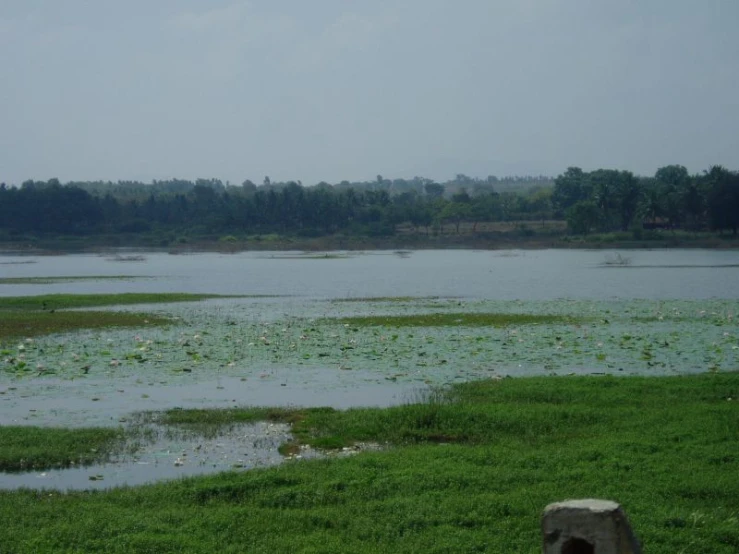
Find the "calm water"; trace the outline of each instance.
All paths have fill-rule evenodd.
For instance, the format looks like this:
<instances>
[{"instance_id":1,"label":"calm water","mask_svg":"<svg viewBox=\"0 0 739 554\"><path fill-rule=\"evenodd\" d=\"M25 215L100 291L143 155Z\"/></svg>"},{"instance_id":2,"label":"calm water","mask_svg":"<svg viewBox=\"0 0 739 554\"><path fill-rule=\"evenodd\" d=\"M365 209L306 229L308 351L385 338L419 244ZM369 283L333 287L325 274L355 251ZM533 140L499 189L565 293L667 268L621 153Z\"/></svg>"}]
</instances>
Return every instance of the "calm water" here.
<instances>
[{"instance_id":1,"label":"calm water","mask_svg":"<svg viewBox=\"0 0 739 554\"><path fill-rule=\"evenodd\" d=\"M454 296L504 300L519 299L542 300L563 298L604 299L694 299L717 298L735 299L739 297L739 251L679 250L673 249L620 252L631 263L622 267L608 266L603 263L616 257L616 252L573 250L502 251L417 251L403 256L390 252L350 253L341 258L322 258L318 255L303 256L299 253L256 253L171 255L166 253L145 253L142 261L114 261L113 255L0 256L0 277L30 277L120 275L140 276L148 279L77 282L48 285L0 285L0 296L53 293L158 292L174 291L228 294L291 295L313 298L392 296Z\"/></svg>"}]
</instances>

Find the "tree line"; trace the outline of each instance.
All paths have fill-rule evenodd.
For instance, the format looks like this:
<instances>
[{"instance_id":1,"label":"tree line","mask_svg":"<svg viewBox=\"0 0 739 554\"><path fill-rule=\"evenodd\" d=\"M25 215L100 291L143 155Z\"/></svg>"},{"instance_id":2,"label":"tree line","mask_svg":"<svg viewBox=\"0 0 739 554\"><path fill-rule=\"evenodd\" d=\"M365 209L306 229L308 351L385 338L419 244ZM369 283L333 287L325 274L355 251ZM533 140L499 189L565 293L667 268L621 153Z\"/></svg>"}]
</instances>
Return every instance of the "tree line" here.
<instances>
[{"instance_id":1,"label":"tree line","mask_svg":"<svg viewBox=\"0 0 739 554\"><path fill-rule=\"evenodd\" d=\"M443 184L423 178L389 180L379 175L375 180L363 182L320 183L305 187L299 181L273 182L266 176L260 186L247 179L239 186L213 179L184 180L178 179L151 182L91 182L27 181L17 187L0 184L0 238L12 239L25 235L68 235L169 233L173 235L209 236L277 233L309 237L340 233L364 236L390 236L403 224L430 235L446 227L458 233L462 224L475 233L480 222L552 220L566 220L570 232L580 234L660 227L737 232L739 221L739 174L717 165L699 175L690 175L684 166L673 165L660 168L653 177L638 177L628 171L603 169L587 172L573 166L554 179L546 177L473 178L460 174Z\"/></svg>"},{"instance_id":2,"label":"tree line","mask_svg":"<svg viewBox=\"0 0 739 554\"><path fill-rule=\"evenodd\" d=\"M638 177L628 171L598 169L591 172L585 172L576 167L571 167L555 179L552 200L555 217L565 218L572 233L584 234L594 231L625 231L635 226L642 228L665 228L674 229L731 231L736 235L739 224L739 173L716 165L699 175L690 175L685 167L678 165L670 165L658 169L653 177Z\"/></svg>"}]
</instances>

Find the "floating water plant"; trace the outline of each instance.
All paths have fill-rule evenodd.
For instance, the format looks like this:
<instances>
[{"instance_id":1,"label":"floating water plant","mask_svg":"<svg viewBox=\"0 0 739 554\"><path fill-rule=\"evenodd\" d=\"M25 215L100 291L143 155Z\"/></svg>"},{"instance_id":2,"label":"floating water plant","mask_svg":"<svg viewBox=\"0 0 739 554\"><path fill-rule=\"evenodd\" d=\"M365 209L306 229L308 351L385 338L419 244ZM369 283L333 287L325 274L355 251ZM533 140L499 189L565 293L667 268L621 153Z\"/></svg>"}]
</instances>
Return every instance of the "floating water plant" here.
<instances>
[{"instance_id":1,"label":"floating water plant","mask_svg":"<svg viewBox=\"0 0 739 554\"><path fill-rule=\"evenodd\" d=\"M479 326L502 327L523 325L575 323L579 321L573 317L560 315L542 314L507 313L480 313L469 312L465 313L441 313L394 315L376 315L336 318L337 322L349 325L364 326L413 327L464 327Z\"/></svg>"}]
</instances>

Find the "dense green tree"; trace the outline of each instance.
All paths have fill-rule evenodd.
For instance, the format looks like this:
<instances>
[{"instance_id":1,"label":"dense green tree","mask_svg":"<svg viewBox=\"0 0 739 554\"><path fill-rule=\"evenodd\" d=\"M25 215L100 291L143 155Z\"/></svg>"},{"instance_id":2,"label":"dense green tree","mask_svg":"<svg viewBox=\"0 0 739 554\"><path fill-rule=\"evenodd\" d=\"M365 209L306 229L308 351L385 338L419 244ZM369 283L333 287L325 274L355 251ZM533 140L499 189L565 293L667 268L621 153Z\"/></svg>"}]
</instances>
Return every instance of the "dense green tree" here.
<instances>
[{"instance_id":1,"label":"dense green tree","mask_svg":"<svg viewBox=\"0 0 739 554\"><path fill-rule=\"evenodd\" d=\"M479 179L461 174L442 184L419 176L412 179L387 179L381 176L362 182L321 183L305 188L300 181L273 182L266 177L261 187L247 180L237 187L216 179L173 179L144 183L133 181L60 183L58 179L23 182L20 187L0 186L0 236L107 233L115 232L207 236L230 234L296 233L307 237L339 232L383 236L391 234L401 225L440 230L449 222L459 234L463 223L469 223L473 232L477 232L479 222L537 220L565 218L572 232L627 230L630 226L654 225L737 231L737 174L718 166L700 176L691 176L682 165L660 167L652 178L638 178L628 171L599 169L588 173L573 166L556 178L511 176Z\"/></svg>"},{"instance_id":2,"label":"dense green tree","mask_svg":"<svg viewBox=\"0 0 739 554\"><path fill-rule=\"evenodd\" d=\"M577 167L569 167L564 173L556 178L552 198L552 202L555 209L560 215L576 203L590 198L592 194L592 185L581 168Z\"/></svg>"},{"instance_id":3,"label":"dense green tree","mask_svg":"<svg viewBox=\"0 0 739 554\"><path fill-rule=\"evenodd\" d=\"M711 227L721 232L730 228L735 236L739 227L739 174L729 171L721 166L713 166L705 176L705 180L709 188L708 199L708 210Z\"/></svg>"},{"instance_id":4,"label":"dense green tree","mask_svg":"<svg viewBox=\"0 0 739 554\"><path fill-rule=\"evenodd\" d=\"M642 193L642 188L638 179L630 171L620 171L618 173L614 195L615 199L616 217L622 231L626 231L632 223L637 213Z\"/></svg>"},{"instance_id":5,"label":"dense green tree","mask_svg":"<svg viewBox=\"0 0 739 554\"><path fill-rule=\"evenodd\" d=\"M592 200L582 200L567 209L567 221L568 227L574 234L587 234L599 225L601 215L601 211L597 204Z\"/></svg>"},{"instance_id":6,"label":"dense green tree","mask_svg":"<svg viewBox=\"0 0 739 554\"><path fill-rule=\"evenodd\" d=\"M444 193L445 189L444 185L439 184L434 182L429 182L424 185L424 190L427 196L431 199L437 199L442 197Z\"/></svg>"},{"instance_id":7,"label":"dense green tree","mask_svg":"<svg viewBox=\"0 0 739 554\"><path fill-rule=\"evenodd\" d=\"M661 216L667 219L670 227L675 227L680 225L685 215L684 208L684 197L689 189L691 179L687 169L683 166L679 165L670 165L659 168L656 172L654 177L657 190L662 199L662 212Z\"/></svg>"}]
</instances>

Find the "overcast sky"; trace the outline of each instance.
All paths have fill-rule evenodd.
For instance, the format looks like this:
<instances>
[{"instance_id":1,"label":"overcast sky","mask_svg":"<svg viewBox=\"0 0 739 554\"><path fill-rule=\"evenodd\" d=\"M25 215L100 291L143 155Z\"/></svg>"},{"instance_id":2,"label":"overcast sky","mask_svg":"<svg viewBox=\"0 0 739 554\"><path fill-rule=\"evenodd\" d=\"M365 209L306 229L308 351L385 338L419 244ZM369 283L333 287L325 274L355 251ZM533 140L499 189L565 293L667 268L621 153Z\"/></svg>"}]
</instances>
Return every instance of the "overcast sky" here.
<instances>
[{"instance_id":1,"label":"overcast sky","mask_svg":"<svg viewBox=\"0 0 739 554\"><path fill-rule=\"evenodd\" d=\"M483 177L489 174L559 174L569 166L627 169L647 175L664 165L678 163L697 173L717 163L739 170L739 2L735 0L0 0L0 181L17 184L27 179L102 180L216 177L233 182L301 179L304 184L419 175L444 181L457 173Z\"/></svg>"}]
</instances>

